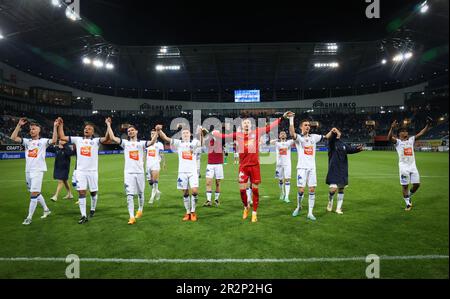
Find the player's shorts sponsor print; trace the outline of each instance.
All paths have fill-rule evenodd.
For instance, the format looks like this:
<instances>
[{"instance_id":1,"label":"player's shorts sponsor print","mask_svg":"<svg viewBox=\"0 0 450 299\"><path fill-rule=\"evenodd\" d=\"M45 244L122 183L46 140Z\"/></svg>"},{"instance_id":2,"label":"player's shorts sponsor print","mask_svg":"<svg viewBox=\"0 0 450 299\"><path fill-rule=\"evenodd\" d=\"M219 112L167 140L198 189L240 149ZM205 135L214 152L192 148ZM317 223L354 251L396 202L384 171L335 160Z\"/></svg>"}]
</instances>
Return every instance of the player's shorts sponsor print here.
<instances>
[{"instance_id":1,"label":"player's shorts sponsor print","mask_svg":"<svg viewBox=\"0 0 450 299\"><path fill-rule=\"evenodd\" d=\"M224 175L223 166L222 164L208 164L206 168L206 178L224 179Z\"/></svg>"},{"instance_id":2,"label":"player's shorts sponsor print","mask_svg":"<svg viewBox=\"0 0 450 299\"><path fill-rule=\"evenodd\" d=\"M420 177L419 173L417 169L400 169L400 174L399 172L400 178L400 184L402 185L415 184L419 184L420 182Z\"/></svg>"},{"instance_id":3,"label":"player's shorts sponsor print","mask_svg":"<svg viewBox=\"0 0 450 299\"><path fill-rule=\"evenodd\" d=\"M277 166L276 169L275 174L275 178L278 179L290 179L291 177L291 167L289 166Z\"/></svg>"},{"instance_id":4,"label":"player's shorts sponsor print","mask_svg":"<svg viewBox=\"0 0 450 299\"><path fill-rule=\"evenodd\" d=\"M125 191L127 195L138 195L136 194L144 193L145 187L145 175L142 173L125 173L124 176L124 185Z\"/></svg>"},{"instance_id":5,"label":"player's shorts sponsor print","mask_svg":"<svg viewBox=\"0 0 450 299\"><path fill-rule=\"evenodd\" d=\"M309 187L313 187L317 186L316 170L314 169L309 169L299 168L301 169L297 169L297 187L304 187L308 186Z\"/></svg>"},{"instance_id":6,"label":"player's shorts sponsor print","mask_svg":"<svg viewBox=\"0 0 450 299\"><path fill-rule=\"evenodd\" d=\"M76 178L77 180L77 190L89 190L90 192L94 192L98 191L98 172L94 171L81 171L77 170Z\"/></svg>"},{"instance_id":7,"label":"player's shorts sponsor print","mask_svg":"<svg viewBox=\"0 0 450 299\"><path fill-rule=\"evenodd\" d=\"M29 192L41 192L43 178L44 172L40 171L36 171L38 172L26 172L26 181L27 187Z\"/></svg>"},{"instance_id":8,"label":"player's shorts sponsor print","mask_svg":"<svg viewBox=\"0 0 450 299\"><path fill-rule=\"evenodd\" d=\"M198 174L196 173L179 173L177 181L177 189L184 190L191 188L198 188L199 184Z\"/></svg>"}]
</instances>

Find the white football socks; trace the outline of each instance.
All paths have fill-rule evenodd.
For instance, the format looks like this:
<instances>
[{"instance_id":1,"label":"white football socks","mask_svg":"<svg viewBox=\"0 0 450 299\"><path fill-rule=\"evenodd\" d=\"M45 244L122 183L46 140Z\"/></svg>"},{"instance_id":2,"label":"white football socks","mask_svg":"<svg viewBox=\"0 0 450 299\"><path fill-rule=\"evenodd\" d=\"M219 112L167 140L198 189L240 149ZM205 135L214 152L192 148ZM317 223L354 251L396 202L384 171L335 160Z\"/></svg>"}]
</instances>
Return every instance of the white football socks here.
<instances>
[{"instance_id":1,"label":"white football socks","mask_svg":"<svg viewBox=\"0 0 450 299\"><path fill-rule=\"evenodd\" d=\"M184 205L185 208L187 213L189 214L191 209L190 204L190 196L188 195L189 196L185 196L183 197Z\"/></svg>"},{"instance_id":2,"label":"white football socks","mask_svg":"<svg viewBox=\"0 0 450 299\"><path fill-rule=\"evenodd\" d=\"M128 209L130 217L130 218L134 218L135 217L134 210L134 196L132 195L127 195L127 201Z\"/></svg>"},{"instance_id":3,"label":"white football socks","mask_svg":"<svg viewBox=\"0 0 450 299\"><path fill-rule=\"evenodd\" d=\"M82 216L85 217L86 217L86 197L79 197L79 208Z\"/></svg>"},{"instance_id":4,"label":"white football socks","mask_svg":"<svg viewBox=\"0 0 450 299\"><path fill-rule=\"evenodd\" d=\"M337 198L337 210L341 210L344 198L344 193L338 193Z\"/></svg>"},{"instance_id":5,"label":"white football socks","mask_svg":"<svg viewBox=\"0 0 450 299\"><path fill-rule=\"evenodd\" d=\"M313 210L315 202L315 193L311 192L309 193L308 204L309 202L308 209L308 215L312 215Z\"/></svg>"},{"instance_id":6,"label":"white football socks","mask_svg":"<svg viewBox=\"0 0 450 299\"><path fill-rule=\"evenodd\" d=\"M144 195L143 193L139 193L138 196L138 201L139 207L138 209L141 213L143 210L144 204L145 198L144 200Z\"/></svg>"},{"instance_id":7,"label":"white football socks","mask_svg":"<svg viewBox=\"0 0 450 299\"><path fill-rule=\"evenodd\" d=\"M32 197L30 198L29 213L27 217L28 219L32 219L34 213L37 206L37 201L38 203L37 197Z\"/></svg>"}]
</instances>

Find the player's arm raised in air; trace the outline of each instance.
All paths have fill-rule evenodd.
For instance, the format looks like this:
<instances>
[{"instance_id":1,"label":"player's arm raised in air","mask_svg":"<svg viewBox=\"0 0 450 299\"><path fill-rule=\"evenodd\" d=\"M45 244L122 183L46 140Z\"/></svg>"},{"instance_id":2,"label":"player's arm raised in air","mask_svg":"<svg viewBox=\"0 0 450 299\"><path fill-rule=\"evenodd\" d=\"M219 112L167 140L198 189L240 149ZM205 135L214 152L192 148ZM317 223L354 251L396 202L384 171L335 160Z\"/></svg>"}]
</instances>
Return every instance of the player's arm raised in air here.
<instances>
[{"instance_id":1,"label":"player's arm raised in air","mask_svg":"<svg viewBox=\"0 0 450 299\"><path fill-rule=\"evenodd\" d=\"M57 118L54 122L54 125L52 134L52 138L49 143L52 145L56 144L57 143L58 133L59 120Z\"/></svg>"},{"instance_id":2,"label":"player's arm raised in air","mask_svg":"<svg viewBox=\"0 0 450 299\"><path fill-rule=\"evenodd\" d=\"M59 123L58 128L58 137L61 141L62 140L66 142L70 142L69 141L70 138L64 134L64 123L62 118L61 117L57 117L59 118L57 119Z\"/></svg>"},{"instance_id":3,"label":"player's arm raised in air","mask_svg":"<svg viewBox=\"0 0 450 299\"><path fill-rule=\"evenodd\" d=\"M294 118L295 114L292 112L287 111L283 116L288 118L289 120L289 133L291 137L295 140L297 139L297 135L295 129L294 122Z\"/></svg>"},{"instance_id":4,"label":"player's arm raised in air","mask_svg":"<svg viewBox=\"0 0 450 299\"><path fill-rule=\"evenodd\" d=\"M104 138L107 139L103 141L105 141L110 140L115 143L118 144L122 143L120 138L115 136L111 126L112 122L112 119L109 117L105 119L105 121L107 128L106 133ZM102 142L102 140L99 141Z\"/></svg>"},{"instance_id":5,"label":"player's arm raised in air","mask_svg":"<svg viewBox=\"0 0 450 299\"><path fill-rule=\"evenodd\" d=\"M112 121L110 117L107 117L105 120L106 126L107 124L107 129L105 133L105 136L99 138L99 142L102 143L100 144L107 143L112 140L110 135L108 133L108 122L110 128L111 126ZM119 144L120 142L120 137L119 139ZM111 131L112 133L112 128ZM112 136L114 136L113 134Z\"/></svg>"},{"instance_id":6,"label":"player's arm raised in air","mask_svg":"<svg viewBox=\"0 0 450 299\"><path fill-rule=\"evenodd\" d=\"M151 140L146 141L146 143L145 147L148 147L153 145L157 142L158 134L154 134L153 138L149 139Z\"/></svg>"},{"instance_id":7,"label":"player's arm raised in air","mask_svg":"<svg viewBox=\"0 0 450 299\"><path fill-rule=\"evenodd\" d=\"M156 125L155 129L159 136L163 141L167 143L171 143L172 139L173 138L168 137L162 130L162 125Z\"/></svg>"},{"instance_id":8,"label":"player's arm raised in air","mask_svg":"<svg viewBox=\"0 0 450 299\"><path fill-rule=\"evenodd\" d=\"M397 119L396 121L395 119L391 125L390 129L388 133L387 139L394 144L398 143L397 142L397 140L393 135L393 129L397 127L398 125Z\"/></svg>"},{"instance_id":9,"label":"player's arm raised in air","mask_svg":"<svg viewBox=\"0 0 450 299\"><path fill-rule=\"evenodd\" d=\"M426 126L418 133L415 136L416 141L417 139L422 137L422 136L428 132L431 127L431 123L432 119L428 117L426 122Z\"/></svg>"},{"instance_id":10,"label":"player's arm raised in air","mask_svg":"<svg viewBox=\"0 0 450 299\"><path fill-rule=\"evenodd\" d=\"M14 142L17 142L22 143L22 138L18 136L18 135L21 130L22 126L26 124L28 122L26 118L20 118L16 127L12 133L10 137Z\"/></svg>"}]
</instances>

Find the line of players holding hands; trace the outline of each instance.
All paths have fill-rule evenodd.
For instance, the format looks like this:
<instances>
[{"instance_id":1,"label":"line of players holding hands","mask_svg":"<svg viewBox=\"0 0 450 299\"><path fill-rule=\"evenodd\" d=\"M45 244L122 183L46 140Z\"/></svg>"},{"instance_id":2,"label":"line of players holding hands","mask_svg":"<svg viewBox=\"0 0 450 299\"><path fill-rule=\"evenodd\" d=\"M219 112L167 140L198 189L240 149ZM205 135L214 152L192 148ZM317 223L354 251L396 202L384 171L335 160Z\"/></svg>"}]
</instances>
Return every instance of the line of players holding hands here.
<instances>
[{"instance_id":1,"label":"line of players holding hands","mask_svg":"<svg viewBox=\"0 0 450 299\"><path fill-rule=\"evenodd\" d=\"M107 129L104 137L94 138L94 125L86 124L83 131L83 137L68 136L64 135L64 122L60 117L54 121L52 140L40 137L40 124L30 123L30 139L18 137L20 130L27 122L26 118L21 118L12 134L11 139L22 144L25 148L26 168L25 166L26 181L30 196L29 212L23 223L29 226L38 203L44 208L43 219L51 214L41 193L41 189L44 173L47 169L45 160L47 147L59 139L75 145L77 158L74 176L79 197L78 201L81 217L77 223L82 224L94 216L98 198L98 152L100 144L118 144L123 148L125 160L124 173L124 183L129 215L128 225L136 224L136 219L143 217L145 179L144 156L147 155L147 178L152 186L151 203L160 197L158 182L160 167L160 153L163 149L162 143L158 142L158 138L170 144L179 157L177 188L182 191L184 206L186 210L183 221L197 221L196 207L198 199L199 171L196 156L204 143L208 148L208 164L206 170L206 201L204 206L212 206L212 185L215 178L215 204L219 206L220 182L224 177L222 139L234 140L239 151L239 172L238 176L240 193L243 206L243 219L247 219L252 207L251 222L257 222L257 211L259 203L259 185L261 181L259 154L259 141L261 136L276 128L283 119L289 119L289 132L292 138L288 141L286 132L280 131L278 140L271 141L276 150L276 177L279 181L280 199L289 202L291 171L291 148L295 144L298 153L297 176L297 206L291 216L298 216L302 206L305 190L308 190L308 208L307 219L316 220L313 211L315 200L315 189L317 185L315 157L316 153L316 144L325 139L328 141L328 170L326 182L329 186L329 198L327 210L332 212L334 195L337 191L337 201L336 214L343 214L342 209L344 190L348 184L348 165L347 154L354 154L363 150L362 145L352 146L342 141L340 131L336 128L331 129L326 135L310 134L310 123L307 119L300 122L300 135L296 131L294 125L294 112L288 112L265 127L253 129L251 119L243 119L240 132L224 134L218 131L209 132L200 127L191 141L191 130L183 128L181 132L181 140L168 137L163 131L161 125L157 125L151 134L151 140L145 141L138 140L138 130L132 125L127 128L128 139L122 139L115 136L111 127L111 117L105 120ZM400 182L407 211L412 208L411 198L420 186L420 177L415 163L414 150L414 142L430 129L431 120L427 120L427 126L415 136L409 137L407 128L400 128L398 138L393 136L393 131L399 124L394 120L387 138L394 144L399 157L399 166ZM88 219L86 210L86 199L88 189L92 200ZM135 194L138 198L138 209L135 214L134 199Z\"/></svg>"}]
</instances>

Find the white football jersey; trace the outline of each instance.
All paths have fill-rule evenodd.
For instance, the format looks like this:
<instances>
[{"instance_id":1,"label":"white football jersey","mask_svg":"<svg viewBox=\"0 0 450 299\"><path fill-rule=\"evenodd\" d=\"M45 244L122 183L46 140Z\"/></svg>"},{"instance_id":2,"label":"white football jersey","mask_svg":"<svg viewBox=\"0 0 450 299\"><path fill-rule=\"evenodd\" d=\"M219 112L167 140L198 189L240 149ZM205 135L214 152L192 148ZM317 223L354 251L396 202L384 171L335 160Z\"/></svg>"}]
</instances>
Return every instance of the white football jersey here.
<instances>
[{"instance_id":1,"label":"white football jersey","mask_svg":"<svg viewBox=\"0 0 450 299\"><path fill-rule=\"evenodd\" d=\"M79 171L98 171L98 153L100 142L100 138L90 138L90 139L82 137L69 137L69 143L76 144L77 156L77 162L76 169Z\"/></svg>"},{"instance_id":2,"label":"white football jersey","mask_svg":"<svg viewBox=\"0 0 450 299\"><path fill-rule=\"evenodd\" d=\"M294 143L294 140L290 139L283 142L284 141L279 141L275 143L277 166L290 166L291 164L291 148Z\"/></svg>"},{"instance_id":3,"label":"white football jersey","mask_svg":"<svg viewBox=\"0 0 450 299\"><path fill-rule=\"evenodd\" d=\"M323 135L312 134L303 136L305 135L296 134L297 138L295 142L297 148L298 158L297 169L303 168L304 169L315 169L316 167L315 159L316 153L316 144L323 139Z\"/></svg>"},{"instance_id":4,"label":"white football jersey","mask_svg":"<svg viewBox=\"0 0 450 299\"><path fill-rule=\"evenodd\" d=\"M46 150L49 145L50 141L49 139L43 138L35 140L24 138L22 138L22 143L25 148L25 153L26 163L25 172L47 171L46 161L45 160L46 154Z\"/></svg>"},{"instance_id":5,"label":"white football jersey","mask_svg":"<svg viewBox=\"0 0 450 299\"><path fill-rule=\"evenodd\" d=\"M122 139L120 145L124 150L125 165L124 170L125 173L144 173L144 150L146 146L147 142L145 141L133 141Z\"/></svg>"},{"instance_id":6,"label":"white football jersey","mask_svg":"<svg viewBox=\"0 0 450 299\"><path fill-rule=\"evenodd\" d=\"M176 139L171 139L171 144L178 153L179 159L179 164L178 173L197 173L197 165L195 153L196 149L201 146L200 141L196 139L191 140L193 141L186 142Z\"/></svg>"},{"instance_id":7,"label":"white football jersey","mask_svg":"<svg viewBox=\"0 0 450 299\"><path fill-rule=\"evenodd\" d=\"M411 136L408 140L403 141L399 139L397 139L397 141L395 145L399 158L399 165L402 166L409 167L414 166L415 168L415 159L414 148L415 136Z\"/></svg>"},{"instance_id":8,"label":"white football jersey","mask_svg":"<svg viewBox=\"0 0 450 299\"><path fill-rule=\"evenodd\" d=\"M161 159L161 157L160 152L164 150L164 145L160 142L156 142L156 143L146 149L147 151L147 166L152 165L156 163L160 163Z\"/></svg>"}]
</instances>

